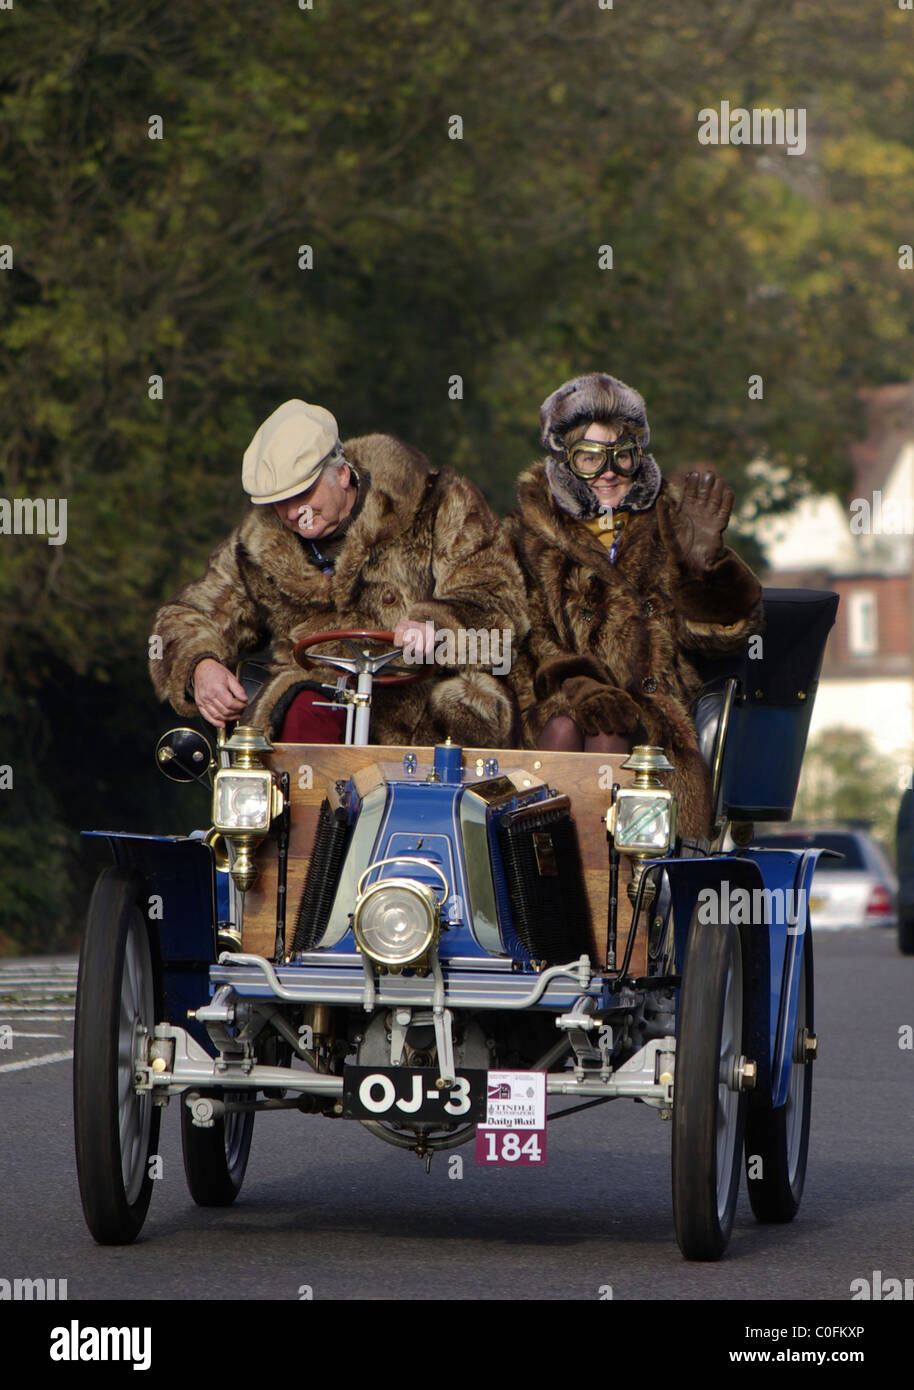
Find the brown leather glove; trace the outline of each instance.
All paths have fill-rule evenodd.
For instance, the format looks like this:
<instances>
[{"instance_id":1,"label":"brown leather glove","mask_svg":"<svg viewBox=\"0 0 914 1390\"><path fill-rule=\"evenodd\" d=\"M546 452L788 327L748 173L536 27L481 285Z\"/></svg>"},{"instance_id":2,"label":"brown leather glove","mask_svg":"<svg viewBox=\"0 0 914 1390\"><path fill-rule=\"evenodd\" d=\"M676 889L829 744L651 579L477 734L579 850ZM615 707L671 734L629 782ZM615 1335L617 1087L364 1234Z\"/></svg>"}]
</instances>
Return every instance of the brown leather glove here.
<instances>
[{"instance_id":1,"label":"brown leather glove","mask_svg":"<svg viewBox=\"0 0 914 1390\"><path fill-rule=\"evenodd\" d=\"M682 484L681 498L677 506L665 495L658 499L657 508L658 526L663 542L684 569L700 574L710 569L723 554L724 548L722 536L730 517L734 500L733 490L710 468L700 474L696 471L688 472Z\"/></svg>"}]
</instances>

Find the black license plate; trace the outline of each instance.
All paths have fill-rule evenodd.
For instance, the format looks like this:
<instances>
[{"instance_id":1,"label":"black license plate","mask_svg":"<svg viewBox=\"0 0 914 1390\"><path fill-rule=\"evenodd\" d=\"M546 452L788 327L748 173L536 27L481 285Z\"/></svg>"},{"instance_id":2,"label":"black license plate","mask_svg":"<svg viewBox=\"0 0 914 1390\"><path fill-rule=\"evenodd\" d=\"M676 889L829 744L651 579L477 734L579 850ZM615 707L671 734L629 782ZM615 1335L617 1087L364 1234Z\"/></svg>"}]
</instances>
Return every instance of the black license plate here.
<instances>
[{"instance_id":1,"label":"black license plate","mask_svg":"<svg viewBox=\"0 0 914 1390\"><path fill-rule=\"evenodd\" d=\"M440 1089L435 1085L440 1073L437 1068L375 1067L346 1066L344 1072L343 1113L345 1117L405 1122L476 1123L485 1120L487 1099L487 1070L462 1070L457 1073L455 1085L448 1089Z\"/></svg>"}]
</instances>

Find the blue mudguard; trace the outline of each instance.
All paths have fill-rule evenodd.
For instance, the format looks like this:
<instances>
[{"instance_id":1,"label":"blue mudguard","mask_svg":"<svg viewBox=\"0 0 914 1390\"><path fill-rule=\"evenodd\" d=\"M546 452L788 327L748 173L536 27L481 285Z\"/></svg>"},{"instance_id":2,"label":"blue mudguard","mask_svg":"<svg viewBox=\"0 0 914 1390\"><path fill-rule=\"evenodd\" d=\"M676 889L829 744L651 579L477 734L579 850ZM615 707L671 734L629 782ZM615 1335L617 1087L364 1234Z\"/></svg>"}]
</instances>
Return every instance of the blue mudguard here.
<instances>
[{"instance_id":1,"label":"blue mudguard","mask_svg":"<svg viewBox=\"0 0 914 1390\"><path fill-rule=\"evenodd\" d=\"M786 922L779 913L769 927L771 946L771 977L770 982L773 1056L771 1102L774 1107L782 1106L787 1100L799 997L799 985L806 934L811 930L808 902L810 884L819 858L823 851L813 849L802 853L779 850L752 849L745 852L746 856L757 863L768 887L784 886L793 890L792 909Z\"/></svg>"},{"instance_id":2,"label":"blue mudguard","mask_svg":"<svg viewBox=\"0 0 914 1390\"><path fill-rule=\"evenodd\" d=\"M145 880L146 908L154 954L158 956L162 974L164 1018L167 1022L187 1028L209 1052L214 1051L205 1029L186 1016L210 998L209 970L216 960L216 896L213 850L199 838L146 836L119 832L83 831L86 837L107 839L116 865L137 873Z\"/></svg>"},{"instance_id":3,"label":"blue mudguard","mask_svg":"<svg viewBox=\"0 0 914 1390\"><path fill-rule=\"evenodd\" d=\"M765 887L758 865L746 858L723 855L705 858L673 859L664 862L671 890L677 972L682 971L690 925L701 894L709 890L721 897L732 890L745 889L751 894ZM755 928L749 923L740 925L746 967L745 1009L747 1024L746 1046L748 1055L756 1061L758 1069L757 1088L768 1094L771 1086L772 1032L771 1003L768 985L771 975L771 945L768 930Z\"/></svg>"},{"instance_id":4,"label":"blue mudguard","mask_svg":"<svg viewBox=\"0 0 914 1390\"><path fill-rule=\"evenodd\" d=\"M699 896L711 890L722 907L722 916L740 927L748 967L746 972L747 1054L758 1063L757 1089L775 1108L786 1103L797 1014L800 972L805 936L809 930L808 889L820 851L797 852L780 850L749 849L733 855L663 861L671 887L677 969L682 970L689 928L694 912L709 900ZM749 893L749 912L744 911L746 898L742 889Z\"/></svg>"}]
</instances>

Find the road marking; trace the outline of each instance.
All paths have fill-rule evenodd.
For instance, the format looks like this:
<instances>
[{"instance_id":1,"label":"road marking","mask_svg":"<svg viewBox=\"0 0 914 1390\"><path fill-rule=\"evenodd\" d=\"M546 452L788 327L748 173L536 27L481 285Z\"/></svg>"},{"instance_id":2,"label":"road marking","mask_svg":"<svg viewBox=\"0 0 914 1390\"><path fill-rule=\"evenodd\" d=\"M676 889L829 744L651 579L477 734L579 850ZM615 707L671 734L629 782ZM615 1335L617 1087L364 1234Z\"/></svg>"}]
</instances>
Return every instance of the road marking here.
<instances>
[{"instance_id":1,"label":"road marking","mask_svg":"<svg viewBox=\"0 0 914 1390\"><path fill-rule=\"evenodd\" d=\"M57 1033L36 1033L12 1031L8 1036L15 1038L24 1038L43 1039L58 1038L64 1035Z\"/></svg>"},{"instance_id":2,"label":"road marking","mask_svg":"<svg viewBox=\"0 0 914 1390\"><path fill-rule=\"evenodd\" d=\"M74 1009L73 1001L67 1000L61 1000L55 1004L32 1003L11 1005L0 1002L0 1019L8 1018L15 1021L22 1021L22 1016L29 1015L38 1015L48 1020L55 1015L59 1016Z\"/></svg>"},{"instance_id":3,"label":"road marking","mask_svg":"<svg viewBox=\"0 0 914 1390\"><path fill-rule=\"evenodd\" d=\"M0 1064L0 1073L10 1072L73 1059L73 1050L53 1053L32 1059L9 1063Z\"/></svg>"},{"instance_id":4,"label":"road marking","mask_svg":"<svg viewBox=\"0 0 914 1390\"><path fill-rule=\"evenodd\" d=\"M58 1022L71 1023L75 1022L75 1016L71 1014L51 1013L38 1015L28 1014L13 1018L9 1015L10 1023L29 1022ZM6 1021L7 1015L0 1009L0 1026Z\"/></svg>"}]
</instances>

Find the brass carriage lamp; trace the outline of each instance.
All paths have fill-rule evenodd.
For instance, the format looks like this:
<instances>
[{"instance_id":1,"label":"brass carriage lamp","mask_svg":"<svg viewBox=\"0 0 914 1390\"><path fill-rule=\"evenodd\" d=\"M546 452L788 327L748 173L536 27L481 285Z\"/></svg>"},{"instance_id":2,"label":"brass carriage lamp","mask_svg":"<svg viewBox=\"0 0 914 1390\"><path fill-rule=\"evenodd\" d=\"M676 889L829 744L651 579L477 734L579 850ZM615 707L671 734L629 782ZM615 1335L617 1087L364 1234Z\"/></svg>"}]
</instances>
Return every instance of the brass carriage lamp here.
<instances>
[{"instance_id":1,"label":"brass carriage lamp","mask_svg":"<svg viewBox=\"0 0 914 1390\"><path fill-rule=\"evenodd\" d=\"M213 791L213 825L235 849L235 855L230 874L239 891L246 892L255 881L254 851L269 831L271 823L284 809L284 800L277 774L264 766L262 759L273 752L273 746L259 729L249 726L237 726L230 739L220 743L220 749L229 752L232 766L216 772Z\"/></svg>"},{"instance_id":2,"label":"brass carriage lamp","mask_svg":"<svg viewBox=\"0 0 914 1390\"><path fill-rule=\"evenodd\" d=\"M662 785L661 774L672 771L673 767L661 748L648 745L637 745L621 767L635 771L634 785L619 790L605 817L607 829L619 851L632 857L632 876L628 888L629 897L634 906L640 881L650 860L668 856L675 839L677 804L676 796ZM647 885L643 901L648 902L654 897L653 885Z\"/></svg>"}]
</instances>

